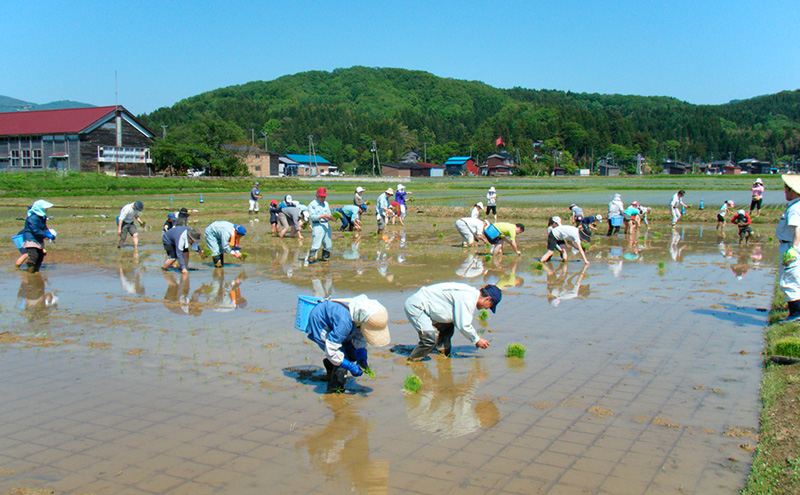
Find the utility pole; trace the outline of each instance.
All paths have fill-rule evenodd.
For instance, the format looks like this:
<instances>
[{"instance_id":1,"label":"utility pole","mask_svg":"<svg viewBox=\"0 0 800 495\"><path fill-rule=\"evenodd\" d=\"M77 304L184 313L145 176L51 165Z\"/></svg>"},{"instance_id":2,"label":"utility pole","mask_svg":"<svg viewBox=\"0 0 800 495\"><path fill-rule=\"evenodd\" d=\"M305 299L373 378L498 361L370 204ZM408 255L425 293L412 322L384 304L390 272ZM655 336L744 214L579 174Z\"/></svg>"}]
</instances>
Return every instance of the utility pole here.
<instances>
[{"instance_id":1,"label":"utility pole","mask_svg":"<svg viewBox=\"0 0 800 495\"><path fill-rule=\"evenodd\" d=\"M375 177L375 165L377 149L376 142L374 139L370 150L372 154L372 176Z\"/></svg>"},{"instance_id":2,"label":"utility pole","mask_svg":"<svg viewBox=\"0 0 800 495\"><path fill-rule=\"evenodd\" d=\"M161 125L162 129L162 139L166 139L166 130L168 126L169 125L163 125L163 124Z\"/></svg>"},{"instance_id":3,"label":"utility pole","mask_svg":"<svg viewBox=\"0 0 800 495\"><path fill-rule=\"evenodd\" d=\"M425 142L423 143L424 147L424 163L427 163L427 148L428 142Z\"/></svg>"},{"instance_id":4,"label":"utility pole","mask_svg":"<svg viewBox=\"0 0 800 495\"><path fill-rule=\"evenodd\" d=\"M264 136L265 148L265 152L269 151L268 150L267 142L267 138L268 134L266 132L262 132L263 138Z\"/></svg>"}]
</instances>

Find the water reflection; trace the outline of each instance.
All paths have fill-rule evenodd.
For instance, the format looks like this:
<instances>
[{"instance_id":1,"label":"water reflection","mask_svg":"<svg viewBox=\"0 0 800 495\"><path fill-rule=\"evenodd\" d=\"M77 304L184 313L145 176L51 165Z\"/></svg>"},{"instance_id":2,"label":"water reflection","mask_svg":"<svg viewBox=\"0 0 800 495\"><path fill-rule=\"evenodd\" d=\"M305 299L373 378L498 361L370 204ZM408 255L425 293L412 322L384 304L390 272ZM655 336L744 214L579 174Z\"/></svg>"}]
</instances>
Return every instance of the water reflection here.
<instances>
[{"instance_id":1,"label":"water reflection","mask_svg":"<svg viewBox=\"0 0 800 495\"><path fill-rule=\"evenodd\" d=\"M164 305L169 311L177 314L199 316L202 312L202 307L199 301L201 291L198 290L190 296L190 286L188 273L179 275L177 279L174 272L164 272L163 275L167 285L167 289L164 296Z\"/></svg>"},{"instance_id":2,"label":"water reflection","mask_svg":"<svg viewBox=\"0 0 800 495\"><path fill-rule=\"evenodd\" d=\"M496 425L499 420L499 411L493 399L478 399L476 395L477 384L488 377L488 373L484 371L480 360L472 359L472 370L457 381L454 378L450 360L446 359L435 359L438 377L433 375L423 363L414 363L410 365L414 372L422 380L422 388L416 393L405 394L408 422L416 429L444 437L457 437L467 435L481 428L488 429Z\"/></svg>"},{"instance_id":3,"label":"water reflection","mask_svg":"<svg viewBox=\"0 0 800 495\"><path fill-rule=\"evenodd\" d=\"M466 278L473 278L484 274L486 270L484 266L483 257L471 252L465 258L463 262L457 266L455 272L459 277Z\"/></svg>"},{"instance_id":4,"label":"water reflection","mask_svg":"<svg viewBox=\"0 0 800 495\"><path fill-rule=\"evenodd\" d=\"M17 294L17 304L19 308L25 312L30 320L46 317L55 308L58 303L58 298L54 293L46 291L46 285L47 279L39 272L30 274L28 273L22 275L20 287Z\"/></svg>"},{"instance_id":5,"label":"water reflection","mask_svg":"<svg viewBox=\"0 0 800 495\"><path fill-rule=\"evenodd\" d=\"M484 275L483 280L485 284L492 284L504 290L511 287L521 287L524 283L524 278L516 274L519 262L519 258L510 258L513 260L506 265L502 264L500 257L494 257L491 264L487 269Z\"/></svg>"},{"instance_id":6,"label":"water reflection","mask_svg":"<svg viewBox=\"0 0 800 495\"><path fill-rule=\"evenodd\" d=\"M241 285L246 276L243 270L232 280L228 282L225 281L225 269L214 269L211 283L202 285L199 289L198 299L211 306L213 311L218 312L227 312L246 307L248 301L241 295Z\"/></svg>"},{"instance_id":7,"label":"water reflection","mask_svg":"<svg viewBox=\"0 0 800 495\"><path fill-rule=\"evenodd\" d=\"M119 275L123 290L128 294L135 295L133 294L142 295L146 292L142 281L141 267L137 265L125 265L127 266L119 265Z\"/></svg>"},{"instance_id":8,"label":"water reflection","mask_svg":"<svg viewBox=\"0 0 800 495\"><path fill-rule=\"evenodd\" d=\"M588 265L582 264L580 270L570 274L568 273L569 263L562 262L554 269L551 262L547 262L542 265L546 273L547 281L547 296L548 302L551 306L555 307L559 306L562 301L567 300L587 297L590 293L590 288L589 284L584 282ZM620 259L619 263L623 263Z\"/></svg>"},{"instance_id":9,"label":"water reflection","mask_svg":"<svg viewBox=\"0 0 800 495\"><path fill-rule=\"evenodd\" d=\"M323 400L334 416L322 429L314 430L297 442L296 448L307 452L311 466L330 480L343 479L350 487L349 491L362 494L388 493L389 462L372 460L370 456L370 449L368 435L371 426L369 421L363 416L358 406L350 402L352 398L342 395L324 395Z\"/></svg>"}]
</instances>

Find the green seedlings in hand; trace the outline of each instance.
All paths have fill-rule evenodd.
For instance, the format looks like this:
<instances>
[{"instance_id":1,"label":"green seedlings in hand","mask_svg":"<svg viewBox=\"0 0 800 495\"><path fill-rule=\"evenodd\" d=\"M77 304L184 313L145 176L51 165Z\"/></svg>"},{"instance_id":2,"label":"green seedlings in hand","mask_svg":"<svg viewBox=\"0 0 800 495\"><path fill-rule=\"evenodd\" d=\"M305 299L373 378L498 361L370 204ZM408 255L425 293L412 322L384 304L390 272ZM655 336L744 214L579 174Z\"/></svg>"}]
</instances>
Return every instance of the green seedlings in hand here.
<instances>
[{"instance_id":1,"label":"green seedlings in hand","mask_svg":"<svg viewBox=\"0 0 800 495\"><path fill-rule=\"evenodd\" d=\"M439 233L438 236L440 239L444 237L444 234L443 233Z\"/></svg>"},{"instance_id":2,"label":"green seedlings in hand","mask_svg":"<svg viewBox=\"0 0 800 495\"><path fill-rule=\"evenodd\" d=\"M515 343L511 343L513 344L509 344L506 350L506 356L512 358L523 358L526 352L526 349L524 345Z\"/></svg>"},{"instance_id":3,"label":"green seedlings in hand","mask_svg":"<svg viewBox=\"0 0 800 495\"><path fill-rule=\"evenodd\" d=\"M488 310L486 309L481 309L478 314L478 319L482 321L484 321L488 320L489 314Z\"/></svg>"},{"instance_id":4,"label":"green seedlings in hand","mask_svg":"<svg viewBox=\"0 0 800 495\"><path fill-rule=\"evenodd\" d=\"M374 371L370 368L367 368L363 369L363 374L369 378L370 380L374 380L375 379L375 375Z\"/></svg>"},{"instance_id":5,"label":"green seedlings in hand","mask_svg":"<svg viewBox=\"0 0 800 495\"><path fill-rule=\"evenodd\" d=\"M490 262L492 258L491 254L486 254L484 257L484 261L486 262Z\"/></svg>"},{"instance_id":6,"label":"green seedlings in hand","mask_svg":"<svg viewBox=\"0 0 800 495\"><path fill-rule=\"evenodd\" d=\"M405 377L403 388L406 391L410 393L416 393L420 390L422 386L422 382L420 378L414 374L410 374Z\"/></svg>"},{"instance_id":7,"label":"green seedlings in hand","mask_svg":"<svg viewBox=\"0 0 800 495\"><path fill-rule=\"evenodd\" d=\"M338 211L334 211L332 214L333 218L337 220L341 220L342 216L342 214Z\"/></svg>"}]
</instances>

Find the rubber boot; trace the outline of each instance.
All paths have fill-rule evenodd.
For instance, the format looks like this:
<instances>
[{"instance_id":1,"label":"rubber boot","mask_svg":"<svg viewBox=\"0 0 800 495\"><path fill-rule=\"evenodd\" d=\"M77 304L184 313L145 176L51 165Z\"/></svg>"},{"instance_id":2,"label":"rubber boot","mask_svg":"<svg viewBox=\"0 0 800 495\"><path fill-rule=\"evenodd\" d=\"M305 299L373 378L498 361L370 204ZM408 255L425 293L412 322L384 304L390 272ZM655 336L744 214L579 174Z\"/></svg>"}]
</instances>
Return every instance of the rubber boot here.
<instances>
[{"instance_id":1,"label":"rubber boot","mask_svg":"<svg viewBox=\"0 0 800 495\"><path fill-rule=\"evenodd\" d=\"M425 332L421 334L419 343L409 356L407 361L419 361L425 358L436 346L438 336L438 332Z\"/></svg>"},{"instance_id":2,"label":"rubber boot","mask_svg":"<svg viewBox=\"0 0 800 495\"><path fill-rule=\"evenodd\" d=\"M438 352L446 357L450 357L451 353L451 341L454 334L454 323L439 323L433 325L439 330L435 346Z\"/></svg>"},{"instance_id":3,"label":"rubber boot","mask_svg":"<svg viewBox=\"0 0 800 495\"><path fill-rule=\"evenodd\" d=\"M793 301L788 301L787 304L789 311L789 315L782 321L787 322L795 322L800 321L800 300Z\"/></svg>"},{"instance_id":4,"label":"rubber boot","mask_svg":"<svg viewBox=\"0 0 800 495\"><path fill-rule=\"evenodd\" d=\"M325 250L323 250L322 253L322 261L326 262L329 260L331 253L331 251Z\"/></svg>"},{"instance_id":5,"label":"rubber boot","mask_svg":"<svg viewBox=\"0 0 800 495\"><path fill-rule=\"evenodd\" d=\"M317 250L315 249L311 249L307 254L305 260L303 261L308 264L312 264L316 262L317 260L317 254L316 256Z\"/></svg>"},{"instance_id":6,"label":"rubber boot","mask_svg":"<svg viewBox=\"0 0 800 495\"><path fill-rule=\"evenodd\" d=\"M328 394L344 392L347 376L347 370L346 370L340 366L336 366L329 362L332 367L329 376L326 392Z\"/></svg>"},{"instance_id":7,"label":"rubber boot","mask_svg":"<svg viewBox=\"0 0 800 495\"><path fill-rule=\"evenodd\" d=\"M215 267L220 268L223 266L223 260L222 255L217 255L212 257L212 260Z\"/></svg>"}]
</instances>

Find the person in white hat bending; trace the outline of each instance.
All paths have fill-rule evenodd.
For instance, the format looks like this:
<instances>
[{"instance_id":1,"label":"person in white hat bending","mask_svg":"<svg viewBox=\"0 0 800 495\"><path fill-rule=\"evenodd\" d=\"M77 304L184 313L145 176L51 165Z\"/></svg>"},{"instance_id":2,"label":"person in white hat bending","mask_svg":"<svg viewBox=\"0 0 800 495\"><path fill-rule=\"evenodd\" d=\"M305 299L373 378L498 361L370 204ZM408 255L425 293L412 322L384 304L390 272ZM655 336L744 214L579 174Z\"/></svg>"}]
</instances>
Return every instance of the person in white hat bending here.
<instances>
[{"instance_id":1,"label":"person in white hat bending","mask_svg":"<svg viewBox=\"0 0 800 495\"><path fill-rule=\"evenodd\" d=\"M757 178L754 182L751 188L752 197L751 202L749 213L752 218L753 214L753 210L756 209L756 216L760 216L760 210L763 200L763 196L765 188L761 179Z\"/></svg>"},{"instance_id":2,"label":"person in white hat bending","mask_svg":"<svg viewBox=\"0 0 800 495\"><path fill-rule=\"evenodd\" d=\"M478 202L472 207L470 215L471 217L476 219L480 219L481 214L483 211L484 206L482 202Z\"/></svg>"},{"instance_id":3,"label":"person in white hat bending","mask_svg":"<svg viewBox=\"0 0 800 495\"><path fill-rule=\"evenodd\" d=\"M376 216L378 227L377 233L380 235L386 227L386 223L387 217L389 217L393 214L391 210L390 199L394 194L394 190L390 187L377 198L376 207Z\"/></svg>"},{"instance_id":4,"label":"person in white hat bending","mask_svg":"<svg viewBox=\"0 0 800 495\"><path fill-rule=\"evenodd\" d=\"M783 175L785 199L788 201L787 208L780 218L775 234L780 241L779 251L781 258L779 286L784 293L788 307L789 313L785 321L800 321L800 175Z\"/></svg>"},{"instance_id":5,"label":"person in white hat bending","mask_svg":"<svg viewBox=\"0 0 800 495\"><path fill-rule=\"evenodd\" d=\"M364 370L369 369L367 343L379 347L387 345L390 340L388 325L388 312L384 306L362 294L347 301L324 300L311 310L306 330L308 338L315 343L324 351L325 357L323 361L326 370L328 383L326 393L339 393L344 391L348 371L354 377L362 376Z\"/></svg>"},{"instance_id":6,"label":"person in white hat bending","mask_svg":"<svg viewBox=\"0 0 800 495\"><path fill-rule=\"evenodd\" d=\"M461 283L440 283L421 288L406 300L404 308L407 317L419 336L419 342L408 358L409 362L423 360L433 349L441 347L444 356L450 355L452 337L456 328L477 348L486 349L490 345L488 341L479 336L472 324L474 310L479 309L490 309L494 313L502 297L502 291L494 285L487 285L480 289Z\"/></svg>"},{"instance_id":7,"label":"person in white hat bending","mask_svg":"<svg viewBox=\"0 0 800 495\"><path fill-rule=\"evenodd\" d=\"M497 196L495 187L491 186L487 193L486 216L488 217L489 213L493 214L494 222L498 221L497 220L497 211L496 206Z\"/></svg>"}]
</instances>

